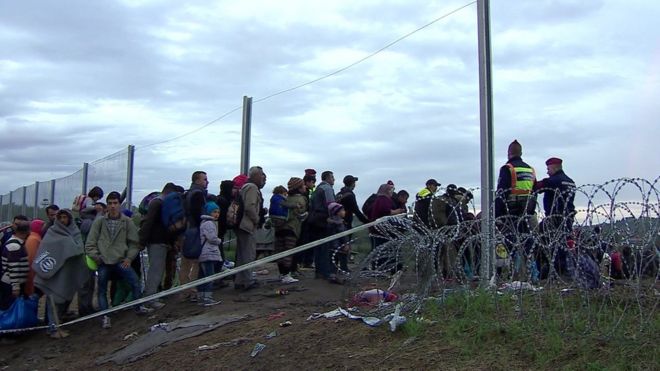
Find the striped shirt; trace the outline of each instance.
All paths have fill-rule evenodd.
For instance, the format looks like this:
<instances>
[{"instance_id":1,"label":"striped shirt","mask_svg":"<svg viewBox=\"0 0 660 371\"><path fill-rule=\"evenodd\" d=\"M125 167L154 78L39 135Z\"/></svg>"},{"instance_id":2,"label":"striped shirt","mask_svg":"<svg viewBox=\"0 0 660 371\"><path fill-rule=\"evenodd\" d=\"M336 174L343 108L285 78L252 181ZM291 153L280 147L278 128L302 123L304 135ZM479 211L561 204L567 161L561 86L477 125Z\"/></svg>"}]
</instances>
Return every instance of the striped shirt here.
<instances>
[{"instance_id":1,"label":"striped shirt","mask_svg":"<svg viewBox=\"0 0 660 371\"><path fill-rule=\"evenodd\" d=\"M4 283L12 285L12 289L20 289L21 285L27 281L28 274L30 269L29 265L27 252L24 245L25 241L17 237L9 239L2 249L2 270L3 274L1 279Z\"/></svg>"}]
</instances>

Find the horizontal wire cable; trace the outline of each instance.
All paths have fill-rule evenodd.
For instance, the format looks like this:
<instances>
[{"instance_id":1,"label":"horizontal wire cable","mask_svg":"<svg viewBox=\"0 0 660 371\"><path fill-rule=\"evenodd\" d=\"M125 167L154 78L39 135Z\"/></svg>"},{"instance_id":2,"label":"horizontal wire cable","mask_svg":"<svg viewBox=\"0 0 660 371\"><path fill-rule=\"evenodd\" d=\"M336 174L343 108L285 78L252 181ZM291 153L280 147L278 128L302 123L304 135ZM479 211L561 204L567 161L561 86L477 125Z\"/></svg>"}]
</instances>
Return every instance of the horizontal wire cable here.
<instances>
[{"instance_id":1,"label":"horizontal wire cable","mask_svg":"<svg viewBox=\"0 0 660 371\"><path fill-rule=\"evenodd\" d=\"M320 77L292 87L281 90L261 98L254 100L254 103L259 103L280 95L290 92L326 79L341 73L377 55L407 38L452 15L476 3L476 1L472 1L461 6L427 23L387 44L379 49L352 63ZM174 141L198 132L212 125L242 108L242 106L238 106L223 114L217 118L195 129L172 138L145 145L139 147L139 149L147 148Z\"/></svg>"}]
</instances>

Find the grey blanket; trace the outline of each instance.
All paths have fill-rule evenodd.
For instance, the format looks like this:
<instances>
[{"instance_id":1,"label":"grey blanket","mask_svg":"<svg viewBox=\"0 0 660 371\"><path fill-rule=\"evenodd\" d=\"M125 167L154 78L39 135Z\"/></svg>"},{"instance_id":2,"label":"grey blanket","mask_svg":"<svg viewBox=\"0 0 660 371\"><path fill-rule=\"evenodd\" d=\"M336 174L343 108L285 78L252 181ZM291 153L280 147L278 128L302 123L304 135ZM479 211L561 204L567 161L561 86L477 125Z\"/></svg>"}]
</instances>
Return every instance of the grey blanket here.
<instances>
[{"instance_id":1,"label":"grey blanket","mask_svg":"<svg viewBox=\"0 0 660 371\"><path fill-rule=\"evenodd\" d=\"M84 251L80 232L73 222L68 227L56 220L53 226L49 229L39 245L32 267L35 273L34 284L46 294L53 297L56 303L63 303L72 300L76 292L89 278L89 271L85 262Z\"/></svg>"}]
</instances>

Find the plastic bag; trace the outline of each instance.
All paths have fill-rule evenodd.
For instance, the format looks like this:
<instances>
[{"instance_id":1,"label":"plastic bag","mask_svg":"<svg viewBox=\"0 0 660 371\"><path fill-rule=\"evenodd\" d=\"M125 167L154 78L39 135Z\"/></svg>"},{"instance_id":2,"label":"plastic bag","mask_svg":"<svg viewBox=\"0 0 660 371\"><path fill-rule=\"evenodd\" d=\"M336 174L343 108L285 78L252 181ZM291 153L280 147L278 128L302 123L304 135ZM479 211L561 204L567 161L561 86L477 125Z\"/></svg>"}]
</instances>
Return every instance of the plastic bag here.
<instances>
[{"instance_id":1,"label":"plastic bag","mask_svg":"<svg viewBox=\"0 0 660 371\"><path fill-rule=\"evenodd\" d=\"M37 312L38 308L38 297L33 297L25 298L20 295L12 304L10 308L0 314L0 330L16 329L36 326L38 322Z\"/></svg>"}]
</instances>

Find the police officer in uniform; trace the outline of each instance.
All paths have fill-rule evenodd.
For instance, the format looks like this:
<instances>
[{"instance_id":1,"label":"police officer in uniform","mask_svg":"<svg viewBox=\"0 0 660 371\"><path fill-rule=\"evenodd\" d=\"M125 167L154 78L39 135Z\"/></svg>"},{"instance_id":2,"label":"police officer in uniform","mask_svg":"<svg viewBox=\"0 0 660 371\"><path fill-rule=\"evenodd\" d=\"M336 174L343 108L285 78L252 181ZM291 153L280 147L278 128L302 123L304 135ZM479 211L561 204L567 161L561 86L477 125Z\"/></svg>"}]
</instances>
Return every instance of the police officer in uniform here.
<instances>
[{"instance_id":1,"label":"police officer in uniform","mask_svg":"<svg viewBox=\"0 0 660 371\"><path fill-rule=\"evenodd\" d=\"M497 225L505 236L507 250L514 255L528 256L533 245L533 239L527 238L523 241L518 241L518 237L522 234L528 234L530 227L534 227L536 223L535 215L536 203L536 197L533 191L536 177L534 168L522 160L522 145L515 139L508 147L508 162L500 168L498 180L495 204L495 216L497 220ZM527 276L526 269L528 264L522 259L517 259L517 270L520 275L519 280ZM523 246L525 251L515 251L514 246L519 243Z\"/></svg>"}]
</instances>

